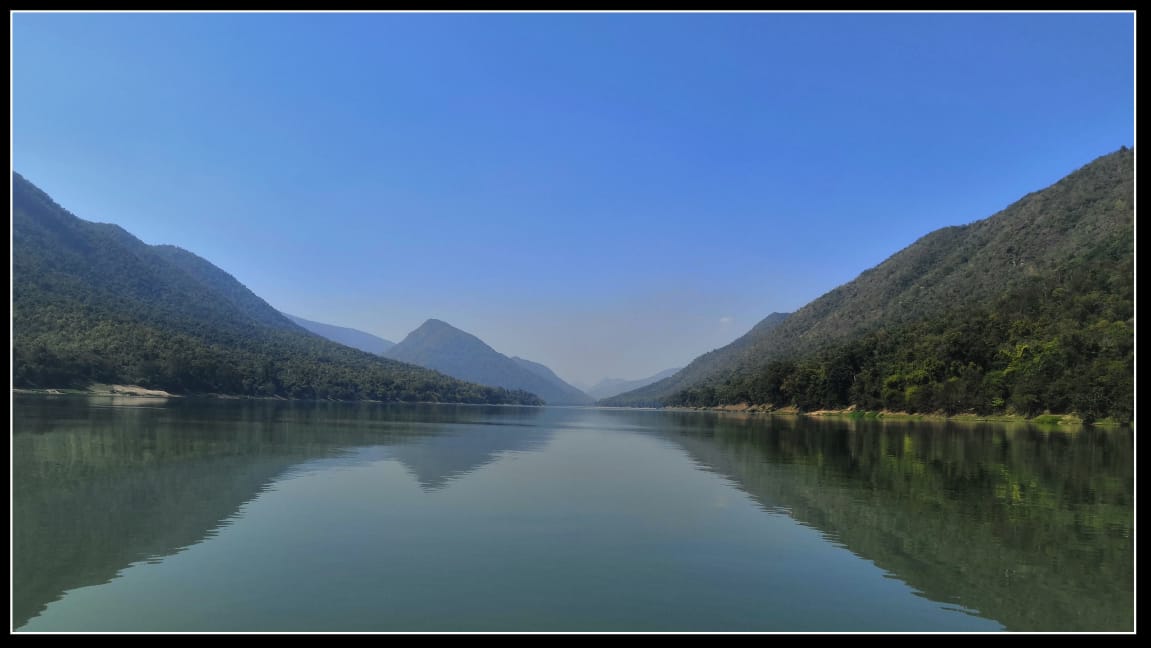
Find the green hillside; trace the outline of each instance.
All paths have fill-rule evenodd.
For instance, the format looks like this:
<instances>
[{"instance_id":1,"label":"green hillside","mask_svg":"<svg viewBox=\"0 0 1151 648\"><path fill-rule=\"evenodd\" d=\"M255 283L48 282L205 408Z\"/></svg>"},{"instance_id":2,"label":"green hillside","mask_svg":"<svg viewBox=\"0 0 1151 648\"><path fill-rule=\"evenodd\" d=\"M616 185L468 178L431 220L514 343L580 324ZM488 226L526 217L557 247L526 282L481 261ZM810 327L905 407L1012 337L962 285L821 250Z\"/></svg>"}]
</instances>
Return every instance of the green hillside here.
<instances>
[{"instance_id":1,"label":"green hillside","mask_svg":"<svg viewBox=\"0 0 1151 648\"><path fill-rule=\"evenodd\" d=\"M1124 148L1081 168L1047 189L1032 193L988 219L932 232L849 283L831 291L765 331L756 331L695 361L671 379L608 400L609 404L715 405L745 403L806 409L855 407L923 412L1021 413L1078 412L1088 420L1109 417L1130 421L1133 409L1134 187L1134 151Z\"/></svg>"},{"instance_id":2,"label":"green hillside","mask_svg":"<svg viewBox=\"0 0 1151 648\"><path fill-rule=\"evenodd\" d=\"M534 395L465 383L432 371L378 357L325 340L294 324L225 272L198 256L174 246L148 246L116 225L87 222L74 216L21 176L13 175L13 382L16 387L76 387L96 382L134 384L181 394L209 393L310 398L507 403L539 403Z\"/></svg>"}]
</instances>

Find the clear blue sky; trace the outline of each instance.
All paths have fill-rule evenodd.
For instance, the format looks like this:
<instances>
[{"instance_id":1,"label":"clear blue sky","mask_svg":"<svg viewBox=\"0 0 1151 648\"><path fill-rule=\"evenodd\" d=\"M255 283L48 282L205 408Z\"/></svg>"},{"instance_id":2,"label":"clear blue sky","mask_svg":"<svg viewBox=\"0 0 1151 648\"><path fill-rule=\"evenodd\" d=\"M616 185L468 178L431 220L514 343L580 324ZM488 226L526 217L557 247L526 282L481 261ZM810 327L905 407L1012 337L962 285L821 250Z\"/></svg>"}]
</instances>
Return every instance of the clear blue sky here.
<instances>
[{"instance_id":1,"label":"clear blue sky","mask_svg":"<svg viewBox=\"0 0 1151 648\"><path fill-rule=\"evenodd\" d=\"M688 361L735 338L771 312L794 310L937 228L984 218L1103 154L1134 144L1134 15L1115 14L12 14L12 166L81 218L119 224L148 243L175 243L219 265L277 308L306 318L357 328L397 341L427 318L437 317L477 335L502 352L546 363L566 379L587 383L605 376L636 378Z\"/></svg>"}]
</instances>

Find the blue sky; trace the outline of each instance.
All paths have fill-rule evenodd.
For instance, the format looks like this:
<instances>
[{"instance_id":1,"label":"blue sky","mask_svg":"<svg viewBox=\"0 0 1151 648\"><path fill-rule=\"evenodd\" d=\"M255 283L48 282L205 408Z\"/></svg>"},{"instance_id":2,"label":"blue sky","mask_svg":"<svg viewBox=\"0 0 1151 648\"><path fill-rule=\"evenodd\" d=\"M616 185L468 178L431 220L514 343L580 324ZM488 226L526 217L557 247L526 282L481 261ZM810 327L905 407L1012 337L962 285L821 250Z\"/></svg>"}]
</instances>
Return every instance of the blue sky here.
<instances>
[{"instance_id":1,"label":"blue sky","mask_svg":"<svg viewBox=\"0 0 1151 648\"><path fill-rule=\"evenodd\" d=\"M355 327L396 341L431 316L480 336L501 352L546 363L566 379L587 384L605 376L636 378L678 365L734 339L771 312L794 310L940 227L981 219L1104 154L1134 143L1134 14L243 14L16 14L12 15L12 166L82 219L117 223L146 242L178 244L219 265L280 310L315 320Z\"/></svg>"}]
</instances>

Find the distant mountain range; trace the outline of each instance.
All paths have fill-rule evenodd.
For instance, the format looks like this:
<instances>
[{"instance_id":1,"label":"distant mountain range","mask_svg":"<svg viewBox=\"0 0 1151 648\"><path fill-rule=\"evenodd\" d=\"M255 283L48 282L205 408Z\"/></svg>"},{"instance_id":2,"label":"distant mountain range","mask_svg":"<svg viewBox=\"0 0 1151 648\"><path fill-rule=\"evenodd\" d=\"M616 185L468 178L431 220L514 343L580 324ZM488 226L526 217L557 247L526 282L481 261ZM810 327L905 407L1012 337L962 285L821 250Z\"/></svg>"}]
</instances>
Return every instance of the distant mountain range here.
<instances>
[{"instance_id":1,"label":"distant mountain range","mask_svg":"<svg viewBox=\"0 0 1151 648\"><path fill-rule=\"evenodd\" d=\"M602 397L602 404L613 406L623 405L662 406L674 395L706 378L726 371L742 357L753 358L757 357L755 349L761 341L768 338L768 334L783 322L790 314L784 313L772 313L755 325L750 331L726 346L706 353L693 360L688 366L664 378L629 391L622 392L610 397Z\"/></svg>"},{"instance_id":2,"label":"distant mountain range","mask_svg":"<svg viewBox=\"0 0 1151 648\"><path fill-rule=\"evenodd\" d=\"M432 369L467 381L525 391L538 395L549 405L587 405L595 401L591 397L563 381L544 365L519 358L511 358L496 351L477 337L436 319L429 319L385 353L387 357Z\"/></svg>"},{"instance_id":3,"label":"distant mountain range","mask_svg":"<svg viewBox=\"0 0 1151 648\"><path fill-rule=\"evenodd\" d=\"M670 368L645 378L631 380L614 378L605 378L599 381L583 391L597 400L603 399L643 387L673 375L682 369L680 368Z\"/></svg>"},{"instance_id":4,"label":"distant mountain range","mask_svg":"<svg viewBox=\"0 0 1151 648\"><path fill-rule=\"evenodd\" d=\"M287 317L301 327L323 337L338 343L373 354L381 355L396 344L388 340L360 330L312 321L289 314L282 313Z\"/></svg>"},{"instance_id":5,"label":"distant mountain range","mask_svg":"<svg viewBox=\"0 0 1151 648\"><path fill-rule=\"evenodd\" d=\"M292 322L222 270L194 254L174 246L149 246L116 225L87 222L74 216L23 177L13 173L13 382L16 387L74 387L96 382L133 384L180 394L209 393L325 399L507 403L540 403L535 395L468 383L419 367L390 360L323 339Z\"/></svg>"},{"instance_id":6,"label":"distant mountain range","mask_svg":"<svg viewBox=\"0 0 1151 648\"><path fill-rule=\"evenodd\" d=\"M544 400L550 404L569 405L586 405L595 401L589 395L565 382L545 365L517 357L509 358L495 351L476 337L437 320L430 320L417 330L422 332L408 338L404 347L391 353L396 343L360 330L312 321L285 313L284 315L300 326L323 337L350 347L443 372L451 376L487 385L519 389L518 385L530 385L534 390L524 390L539 395L547 394ZM507 359L519 367L508 366ZM433 330L442 325L437 333Z\"/></svg>"},{"instance_id":7,"label":"distant mountain range","mask_svg":"<svg viewBox=\"0 0 1151 648\"><path fill-rule=\"evenodd\" d=\"M747 405L761 408L844 409L991 414L1077 413L1086 420L1133 421L1134 399L1134 152L1122 147L983 220L933 231L878 265L791 314L773 313L731 344L703 355L668 377L601 399L605 405ZM13 382L16 387L69 387L97 382L134 384L175 393L213 393L302 398L517 403L587 404L594 400L538 363L502 355L477 338L438 320L429 320L398 344L381 350L389 342L352 329L287 318L218 267L180 247L146 245L119 227L79 220L18 174L13 174ZM622 385L601 383L591 389L599 395Z\"/></svg>"},{"instance_id":8,"label":"distant mountain range","mask_svg":"<svg viewBox=\"0 0 1151 648\"><path fill-rule=\"evenodd\" d=\"M613 405L718 405L743 403L804 409L855 407L876 410L1041 414L1045 412L1077 412L1088 420L1105 417L1131 421L1134 403L1134 152L1124 147L1081 168L1050 187L1030 194L987 219L934 231L852 281L833 290L788 316L774 313L734 343L696 359L674 376L604 401Z\"/></svg>"}]
</instances>

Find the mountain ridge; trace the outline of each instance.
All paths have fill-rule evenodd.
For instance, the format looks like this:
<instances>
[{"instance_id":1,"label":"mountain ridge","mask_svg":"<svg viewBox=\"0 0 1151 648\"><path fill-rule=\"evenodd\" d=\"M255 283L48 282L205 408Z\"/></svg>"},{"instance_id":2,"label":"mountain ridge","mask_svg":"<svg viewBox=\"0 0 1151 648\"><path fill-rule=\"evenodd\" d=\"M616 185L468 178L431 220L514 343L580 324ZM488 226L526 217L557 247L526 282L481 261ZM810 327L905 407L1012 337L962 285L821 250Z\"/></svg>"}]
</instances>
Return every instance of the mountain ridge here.
<instances>
[{"instance_id":1,"label":"mountain ridge","mask_svg":"<svg viewBox=\"0 0 1151 648\"><path fill-rule=\"evenodd\" d=\"M677 367L663 370L647 377L636 379L604 378L584 390L588 394L597 400L601 400L646 386L669 377L680 371L684 367Z\"/></svg>"},{"instance_id":2,"label":"mountain ridge","mask_svg":"<svg viewBox=\"0 0 1151 648\"><path fill-rule=\"evenodd\" d=\"M594 402L591 397L563 381L544 365L520 358L512 358L500 353L476 336L437 319L427 320L385 353L386 357L426 367L464 380L512 389L520 389L540 396L546 403L556 405L586 405Z\"/></svg>"},{"instance_id":3,"label":"mountain ridge","mask_svg":"<svg viewBox=\"0 0 1151 648\"><path fill-rule=\"evenodd\" d=\"M383 355L385 351L396 344L391 341L357 329L314 321L286 313L282 313L290 320L303 328L332 341L376 355Z\"/></svg>"}]
</instances>

